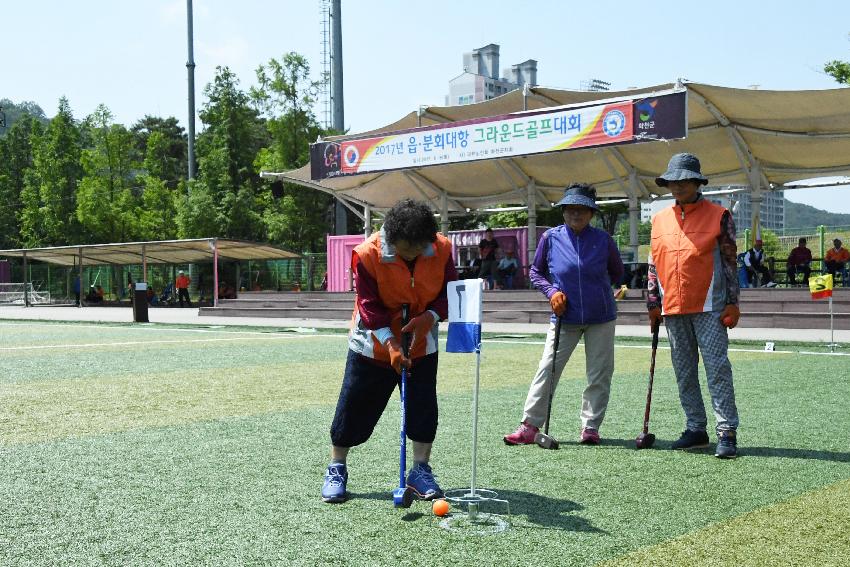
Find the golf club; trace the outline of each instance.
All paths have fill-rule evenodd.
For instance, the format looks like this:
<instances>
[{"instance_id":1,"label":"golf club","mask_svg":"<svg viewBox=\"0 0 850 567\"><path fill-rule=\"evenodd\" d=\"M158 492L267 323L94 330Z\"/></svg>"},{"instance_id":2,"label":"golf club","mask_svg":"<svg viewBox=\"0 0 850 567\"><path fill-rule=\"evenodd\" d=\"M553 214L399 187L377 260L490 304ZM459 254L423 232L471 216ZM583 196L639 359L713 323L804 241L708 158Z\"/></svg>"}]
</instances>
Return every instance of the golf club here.
<instances>
[{"instance_id":1,"label":"golf club","mask_svg":"<svg viewBox=\"0 0 850 567\"><path fill-rule=\"evenodd\" d=\"M556 364L562 321L560 317L557 317L555 327L554 349L552 366L549 387L547 414L543 432L538 431L535 436L534 442L540 447L546 449L559 449L559 442L553 437L549 435L549 425L555 387L556 373Z\"/></svg>"},{"instance_id":2,"label":"golf club","mask_svg":"<svg viewBox=\"0 0 850 567\"><path fill-rule=\"evenodd\" d=\"M646 402L643 429L641 434L637 437L635 442L637 449L647 448L651 448L655 441L655 435L649 432L649 423L655 364L659 333L660 321L652 326L652 347L648 389Z\"/></svg>"},{"instance_id":3,"label":"golf club","mask_svg":"<svg viewBox=\"0 0 850 567\"><path fill-rule=\"evenodd\" d=\"M400 386L401 414L400 441L400 476L399 487L392 492L394 508L409 508L413 500L413 490L406 486L406 386L408 372L407 368L402 367ZM402 351L406 359L409 355L409 343L410 337L409 333L402 333ZM402 320L401 324L403 328L409 322L409 304L402 304Z\"/></svg>"}]
</instances>

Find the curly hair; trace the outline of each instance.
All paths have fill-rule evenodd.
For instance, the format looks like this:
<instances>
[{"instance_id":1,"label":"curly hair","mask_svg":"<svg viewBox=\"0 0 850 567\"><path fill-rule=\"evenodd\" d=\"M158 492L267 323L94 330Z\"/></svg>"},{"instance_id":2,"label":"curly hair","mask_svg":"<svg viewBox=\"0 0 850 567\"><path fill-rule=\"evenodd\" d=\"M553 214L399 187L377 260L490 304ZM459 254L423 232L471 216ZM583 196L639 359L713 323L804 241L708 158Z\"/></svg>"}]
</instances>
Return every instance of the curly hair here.
<instances>
[{"instance_id":1,"label":"curly hair","mask_svg":"<svg viewBox=\"0 0 850 567\"><path fill-rule=\"evenodd\" d=\"M437 223L429 206L423 202L410 199L405 199L395 204L386 214L383 227L387 240L390 244L394 244L401 240L405 240L410 243L431 243L436 241Z\"/></svg>"}]
</instances>

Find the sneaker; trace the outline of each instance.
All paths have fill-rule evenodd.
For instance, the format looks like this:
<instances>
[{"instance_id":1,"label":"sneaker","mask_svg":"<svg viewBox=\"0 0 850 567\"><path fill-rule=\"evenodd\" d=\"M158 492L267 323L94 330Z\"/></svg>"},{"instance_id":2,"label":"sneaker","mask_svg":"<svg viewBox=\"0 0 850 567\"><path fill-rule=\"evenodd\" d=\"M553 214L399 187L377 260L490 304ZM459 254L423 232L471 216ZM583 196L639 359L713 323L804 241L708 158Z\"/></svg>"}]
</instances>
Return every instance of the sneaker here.
<instances>
[{"instance_id":1,"label":"sneaker","mask_svg":"<svg viewBox=\"0 0 850 567\"><path fill-rule=\"evenodd\" d=\"M718 435L718 442L716 448L715 456L719 458L729 459L733 459L737 457L736 438L736 431L721 431Z\"/></svg>"},{"instance_id":2,"label":"sneaker","mask_svg":"<svg viewBox=\"0 0 850 567\"><path fill-rule=\"evenodd\" d=\"M436 481L430 465L426 463L418 463L411 468L407 476L407 487L412 489L418 498L424 500L430 500L443 498L444 494Z\"/></svg>"},{"instance_id":3,"label":"sneaker","mask_svg":"<svg viewBox=\"0 0 850 567\"><path fill-rule=\"evenodd\" d=\"M777 283L772 281L765 284L765 287L770 288L776 287L777 285Z\"/></svg>"},{"instance_id":4,"label":"sneaker","mask_svg":"<svg viewBox=\"0 0 850 567\"><path fill-rule=\"evenodd\" d=\"M533 444L534 442L535 436L539 430L539 428L529 424L524 421L517 429L516 431L503 437L505 444L510 445L516 445Z\"/></svg>"},{"instance_id":5,"label":"sneaker","mask_svg":"<svg viewBox=\"0 0 850 567\"><path fill-rule=\"evenodd\" d=\"M343 502L349 497L346 488L348 477L347 468L345 464L339 463L333 463L328 466L321 494L324 502L331 503L339 503Z\"/></svg>"},{"instance_id":6,"label":"sneaker","mask_svg":"<svg viewBox=\"0 0 850 567\"><path fill-rule=\"evenodd\" d=\"M582 444L595 445L600 444L600 436L597 429L586 427L582 429L579 442Z\"/></svg>"},{"instance_id":7,"label":"sneaker","mask_svg":"<svg viewBox=\"0 0 850 567\"><path fill-rule=\"evenodd\" d=\"M685 430L681 435L679 439L673 442L671 448L675 450L695 449L700 448L705 448L709 446L709 437L705 431L699 431Z\"/></svg>"}]
</instances>

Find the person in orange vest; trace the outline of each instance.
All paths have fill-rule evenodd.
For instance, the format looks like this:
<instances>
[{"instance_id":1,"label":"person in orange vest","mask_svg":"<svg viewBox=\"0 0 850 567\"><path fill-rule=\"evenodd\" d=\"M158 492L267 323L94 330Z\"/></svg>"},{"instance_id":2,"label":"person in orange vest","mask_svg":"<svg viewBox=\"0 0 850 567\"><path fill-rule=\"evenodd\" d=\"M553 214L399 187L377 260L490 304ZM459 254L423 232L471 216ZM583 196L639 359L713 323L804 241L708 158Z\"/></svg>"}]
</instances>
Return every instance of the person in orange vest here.
<instances>
[{"instance_id":1,"label":"person in orange vest","mask_svg":"<svg viewBox=\"0 0 850 567\"><path fill-rule=\"evenodd\" d=\"M850 252L846 249L842 247L842 241L839 239L834 239L833 243L834 247L828 250L825 255L825 265L828 272L830 274L835 278L836 272L840 272L844 273L845 266L850 260ZM845 286L846 286L846 282L842 282Z\"/></svg>"},{"instance_id":2,"label":"person in orange vest","mask_svg":"<svg viewBox=\"0 0 850 567\"><path fill-rule=\"evenodd\" d=\"M438 412L436 391L438 322L448 317L447 283L457 279L450 241L438 232L436 222L429 205L405 198L387 212L383 228L353 250L351 265L356 294L344 376L331 429L331 462L327 468L321 493L324 502L337 503L347 500L348 471L346 461L350 448L364 443L369 439L393 392L399 386L402 367L410 369L410 377L407 381L407 436L412 440L414 465L406 476L407 485L419 499L432 500L443 496L429 463L432 444L437 432ZM402 333L412 333L409 357L402 352ZM409 304L410 322L402 327L402 307Z\"/></svg>"},{"instance_id":3,"label":"person in orange vest","mask_svg":"<svg viewBox=\"0 0 850 567\"><path fill-rule=\"evenodd\" d=\"M720 458L734 458L737 454L736 432L739 422L734 392L732 368L728 356L728 329L736 326L740 316L738 305L739 287L736 262L736 238L734 222L728 210L705 199L698 189L709 182L702 174L700 161L693 154L679 153L670 159L666 172L656 179L657 186L668 187L676 201L672 206L660 211L652 219L647 304L651 328L664 321L670 342L672 363L677 381L681 403L686 417L686 429L672 445L674 449L708 448L707 419L698 378L700 353L703 360L716 421L717 444L715 455Z\"/></svg>"},{"instance_id":4,"label":"person in orange vest","mask_svg":"<svg viewBox=\"0 0 850 567\"><path fill-rule=\"evenodd\" d=\"M192 307L188 292L191 281L189 277L185 275L184 270L179 270L178 275L176 279L175 286L177 290L178 298L180 307L183 307L185 301L189 307Z\"/></svg>"}]
</instances>

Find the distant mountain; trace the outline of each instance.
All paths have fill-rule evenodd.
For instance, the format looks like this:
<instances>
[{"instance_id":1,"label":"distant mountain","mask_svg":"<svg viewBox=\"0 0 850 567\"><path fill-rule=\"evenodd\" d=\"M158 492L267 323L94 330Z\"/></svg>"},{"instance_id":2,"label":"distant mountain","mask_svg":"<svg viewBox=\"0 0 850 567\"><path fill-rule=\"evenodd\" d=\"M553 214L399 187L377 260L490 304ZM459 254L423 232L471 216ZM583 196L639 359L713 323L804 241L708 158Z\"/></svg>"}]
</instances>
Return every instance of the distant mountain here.
<instances>
[{"instance_id":1,"label":"distant mountain","mask_svg":"<svg viewBox=\"0 0 850 567\"><path fill-rule=\"evenodd\" d=\"M785 199L785 229L807 228L814 227L821 225L830 226L850 226L850 214L831 213L808 205L792 202Z\"/></svg>"},{"instance_id":2,"label":"distant mountain","mask_svg":"<svg viewBox=\"0 0 850 567\"><path fill-rule=\"evenodd\" d=\"M46 123L48 120L42 108L36 103L29 101L25 101L19 104L14 103L8 99L2 98L0 101L0 108L5 116L5 122L6 128L0 128L0 138L4 135L22 115L29 114L39 120Z\"/></svg>"}]
</instances>

